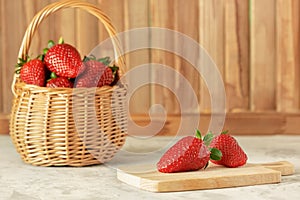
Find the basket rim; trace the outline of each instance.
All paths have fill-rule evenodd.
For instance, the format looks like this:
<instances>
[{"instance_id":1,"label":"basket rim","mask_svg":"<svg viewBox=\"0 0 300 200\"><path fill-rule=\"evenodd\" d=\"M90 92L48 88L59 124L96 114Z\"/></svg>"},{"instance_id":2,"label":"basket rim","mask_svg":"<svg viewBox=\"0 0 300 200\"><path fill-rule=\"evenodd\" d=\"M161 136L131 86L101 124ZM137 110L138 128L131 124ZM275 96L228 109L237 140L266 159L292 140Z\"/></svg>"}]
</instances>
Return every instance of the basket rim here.
<instances>
[{"instance_id":1,"label":"basket rim","mask_svg":"<svg viewBox=\"0 0 300 200\"><path fill-rule=\"evenodd\" d=\"M73 90L80 91L85 91L90 90L95 91L93 90L102 91L112 90L115 88L126 88L127 85L122 83L119 83L113 86L106 85L99 87L80 88L66 88L60 87L54 88L44 87L36 86L38 85L27 84L23 82L19 82L19 81L15 83L15 87L18 87L23 89L26 90L26 89L31 90L38 90L51 92L60 91L75 91Z\"/></svg>"}]
</instances>

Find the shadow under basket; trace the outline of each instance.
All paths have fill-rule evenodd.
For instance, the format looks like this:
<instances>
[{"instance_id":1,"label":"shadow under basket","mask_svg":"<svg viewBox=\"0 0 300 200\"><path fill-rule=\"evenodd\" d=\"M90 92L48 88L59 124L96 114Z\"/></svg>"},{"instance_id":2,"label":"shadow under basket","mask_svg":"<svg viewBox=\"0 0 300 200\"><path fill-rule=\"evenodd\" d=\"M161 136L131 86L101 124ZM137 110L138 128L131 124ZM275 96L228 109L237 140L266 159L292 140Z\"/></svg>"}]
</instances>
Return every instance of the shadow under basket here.
<instances>
[{"instance_id":1,"label":"shadow under basket","mask_svg":"<svg viewBox=\"0 0 300 200\"><path fill-rule=\"evenodd\" d=\"M98 88L52 88L40 87L23 83L15 73L12 85L12 90L14 94L10 125L10 135L17 150L24 162L34 165L41 166L84 166L98 164L106 162L112 159L125 142L125 138L127 133L127 113L126 96L127 90L125 85L120 82L113 86L105 86ZM110 36L114 47L115 57L115 63L121 70L120 77L125 64L124 59L121 55L118 41L115 36L116 32L109 19L98 7L83 1L70 0L66 1L56 2L47 6L35 16L26 31L23 39L18 58L25 58L28 53L30 42L35 31L44 18L57 11L63 8L77 8L82 9L97 17L103 24Z\"/></svg>"}]
</instances>

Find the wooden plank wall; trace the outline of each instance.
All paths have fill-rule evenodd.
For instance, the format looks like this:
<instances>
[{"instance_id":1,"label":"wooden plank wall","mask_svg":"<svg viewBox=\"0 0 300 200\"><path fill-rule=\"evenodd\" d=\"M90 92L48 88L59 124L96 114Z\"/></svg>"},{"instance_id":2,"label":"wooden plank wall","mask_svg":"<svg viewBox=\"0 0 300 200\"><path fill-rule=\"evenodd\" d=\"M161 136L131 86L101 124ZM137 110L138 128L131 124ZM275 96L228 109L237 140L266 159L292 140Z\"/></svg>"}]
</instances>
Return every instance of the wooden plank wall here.
<instances>
[{"instance_id":1,"label":"wooden plank wall","mask_svg":"<svg viewBox=\"0 0 300 200\"><path fill-rule=\"evenodd\" d=\"M251 37L251 52L250 56L251 68L250 74L251 84L250 89L251 87L251 103L250 107L252 111L272 110L276 110L276 45L275 40L276 36L275 23L275 9L276 7L275 0L251 0L252 3L250 13L251 19L250 23Z\"/></svg>"},{"instance_id":2,"label":"wooden plank wall","mask_svg":"<svg viewBox=\"0 0 300 200\"><path fill-rule=\"evenodd\" d=\"M214 60L222 75L226 91L227 99L226 109L228 113L251 112L299 113L300 97L299 79L300 71L300 29L300 5L299 0L189 0L188 2L181 0L87 0L97 5L111 17L113 23L119 32L136 28L151 26L172 29L187 35L203 46ZM10 87L18 50L24 32L27 25L36 12L55 0L29 0L25 1L17 0L0 0L0 18L1 22L0 31L0 113L10 113L12 95L10 91ZM100 23L93 16L78 10L66 10L52 16L44 22L35 36L31 49L33 55L40 51L50 38L56 40L62 35L67 42L76 45L82 54L87 54L97 44L107 38L107 34ZM133 52L126 55L128 69L150 62L165 64L177 70L191 83L199 100L200 112L210 113L210 97L206 85L190 64L183 59L169 52L155 49L151 50L146 49ZM130 109L133 114L146 114L151 104L158 103L163 105L170 114L179 114L180 108L175 96L167 89L160 86L147 86L138 90L131 99ZM159 71L154 71L152 75L159 73ZM175 40L173 45L177 45Z\"/></svg>"},{"instance_id":3,"label":"wooden plank wall","mask_svg":"<svg viewBox=\"0 0 300 200\"><path fill-rule=\"evenodd\" d=\"M249 28L249 19L248 17L249 5L248 1L225 0L224 33L225 37L224 38L225 71L224 75L226 82L227 106L228 110L233 112L240 111L248 111L249 109L250 89L249 85L250 77L250 55Z\"/></svg>"},{"instance_id":4,"label":"wooden plank wall","mask_svg":"<svg viewBox=\"0 0 300 200\"><path fill-rule=\"evenodd\" d=\"M277 30L276 41L277 46L276 50L277 76L277 111L282 112L299 112L299 100L300 96L299 85L299 72L300 56L299 58L300 48L299 28L300 22L299 16L300 8L300 2L293 0L277 0L277 16L276 20L277 26L276 25Z\"/></svg>"}]
</instances>

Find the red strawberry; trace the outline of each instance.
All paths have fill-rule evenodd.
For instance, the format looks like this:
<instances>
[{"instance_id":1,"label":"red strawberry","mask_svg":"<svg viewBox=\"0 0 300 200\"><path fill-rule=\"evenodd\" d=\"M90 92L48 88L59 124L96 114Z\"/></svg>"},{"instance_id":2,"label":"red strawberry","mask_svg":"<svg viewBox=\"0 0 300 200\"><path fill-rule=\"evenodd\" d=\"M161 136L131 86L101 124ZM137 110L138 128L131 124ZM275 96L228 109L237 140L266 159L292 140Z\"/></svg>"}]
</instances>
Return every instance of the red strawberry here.
<instances>
[{"instance_id":1,"label":"red strawberry","mask_svg":"<svg viewBox=\"0 0 300 200\"><path fill-rule=\"evenodd\" d=\"M101 76L101 77L98 83L97 87L100 87L105 85L109 85L114 81L114 77L113 72L111 68L106 66L105 69L105 70Z\"/></svg>"},{"instance_id":2,"label":"red strawberry","mask_svg":"<svg viewBox=\"0 0 300 200\"><path fill-rule=\"evenodd\" d=\"M211 147L219 149L222 153L222 159L218 161L212 160L211 161L216 164L223 165L227 167L237 167L245 165L247 161L247 156L236 140L230 135L226 133L228 132L222 132L219 136L215 137L211 143L210 147Z\"/></svg>"},{"instance_id":3,"label":"red strawberry","mask_svg":"<svg viewBox=\"0 0 300 200\"><path fill-rule=\"evenodd\" d=\"M203 140L201 138L201 133L197 129L196 137L190 136L185 137L180 140L174 145L162 156L160 160L157 164L158 171L166 173L179 172L198 170L204 168L208 165L210 158L215 159L220 159L222 155L220 153L217 149L211 149L211 152L207 146L207 145L211 140L213 136L211 133L207 134Z\"/></svg>"},{"instance_id":4,"label":"red strawberry","mask_svg":"<svg viewBox=\"0 0 300 200\"><path fill-rule=\"evenodd\" d=\"M28 84L31 84L43 87L45 84L45 76L46 70L44 65L42 61L38 59L27 61L22 67L20 63L17 65L21 66L20 74L20 76L21 80Z\"/></svg>"},{"instance_id":5,"label":"red strawberry","mask_svg":"<svg viewBox=\"0 0 300 200\"><path fill-rule=\"evenodd\" d=\"M89 60L86 62L84 62L85 67L85 71L82 75L77 78L76 82L76 86L77 88L82 87L100 87L106 85L110 85L114 80L114 74L111 68L107 66L106 66L101 62L94 60Z\"/></svg>"},{"instance_id":6,"label":"red strawberry","mask_svg":"<svg viewBox=\"0 0 300 200\"><path fill-rule=\"evenodd\" d=\"M68 44L58 44L53 46L49 49L45 55L44 60L46 65L49 69L51 71L55 73L59 76L69 78L74 78L81 73L84 69L79 52L72 46Z\"/></svg>"},{"instance_id":7,"label":"red strawberry","mask_svg":"<svg viewBox=\"0 0 300 200\"><path fill-rule=\"evenodd\" d=\"M73 88L73 84L68 78L62 77L59 77L51 79L47 82L46 87L53 88L61 87L64 88Z\"/></svg>"}]
</instances>

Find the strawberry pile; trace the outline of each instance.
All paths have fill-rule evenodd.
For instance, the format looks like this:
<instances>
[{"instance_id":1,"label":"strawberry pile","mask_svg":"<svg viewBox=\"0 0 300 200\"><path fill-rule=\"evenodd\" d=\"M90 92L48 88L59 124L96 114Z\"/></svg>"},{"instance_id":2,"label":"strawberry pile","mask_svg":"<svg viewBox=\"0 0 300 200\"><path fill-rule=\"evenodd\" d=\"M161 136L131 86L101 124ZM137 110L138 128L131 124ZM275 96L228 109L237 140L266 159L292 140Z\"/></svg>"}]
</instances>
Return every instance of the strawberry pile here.
<instances>
[{"instance_id":1,"label":"strawberry pile","mask_svg":"<svg viewBox=\"0 0 300 200\"><path fill-rule=\"evenodd\" d=\"M199 130L196 131L196 136L187 136L183 138L176 143L169 149L165 153L161 158L157 164L157 168L159 172L168 173L178 172L193 171L205 168L207 167L210 161L215 164L222 165L226 167L237 167L245 165L247 161L247 156L234 138L226 132L222 132L219 136L215 137L210 131L202 140L201 134Z\"/></svg>"},{"instance_id":2,"label":"strawberry pile","mask_svg":"<svg viewBox=\"0 0 300 200\"><path fill-rule=\"evenodd\" d=\"M108 66L111 62L109 57L97 59L94 56L81 58L80 54L76 48L69 44L64 43L64 42L61 38L58 44L56 44L50 40L48 44L48 48L44 48L44 53L36 58L31 60L28 56L24 59L20 58L17 67L16 73L20 73L20 79L27 84L37 85L41 87L58 88L74 88L101 87L106 85L113 86L118 80L118 66Z\"/></svg>"}]
</instances>

